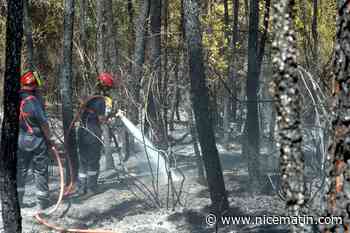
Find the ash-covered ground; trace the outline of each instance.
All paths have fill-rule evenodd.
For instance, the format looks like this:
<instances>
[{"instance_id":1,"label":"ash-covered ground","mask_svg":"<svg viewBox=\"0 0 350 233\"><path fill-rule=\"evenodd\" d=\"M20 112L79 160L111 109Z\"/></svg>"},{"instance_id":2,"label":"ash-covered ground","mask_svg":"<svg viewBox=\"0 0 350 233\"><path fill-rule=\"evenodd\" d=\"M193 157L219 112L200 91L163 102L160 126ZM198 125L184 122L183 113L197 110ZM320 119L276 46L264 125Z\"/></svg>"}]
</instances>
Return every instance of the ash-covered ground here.
<instances>
[{"instance_id":1,"label":"ash-covered ground","mask_svg":"<svg viewBox=\"0 0 350 233\"><path fill-rule=\"evenodd\" d=\"M101 172L99 182L99 193L85 200L74 199L65 199L57 211L46 218L49 223L65 228L94 229L110 230L120 233L210 233L214 232L227 233L280 233L287 232L287 227L283 225L232 225L216 227L211 227L206 224L206 217L210 212L210 199L207 187L197 182L197 167L190 135L172 148L176 159L176 166L185 176L185 181L177 171L173 176L174 180L173 185L167 185L167 176L162 174L157 178L152 179L147 158L141 143L136 144L136 153L125 163L120 163L119 153L114 154L115 170L104 170L104 158L101 159ZM283 202L273 190L266 194L252 193L248 190L249 182L246 163L238 144L231 144L229 150L218 144L219 151L224 173L225 182L231 209L228 215L241 216L285 215ZM35 205L35 189L33 185L33 180L29 177L26 189L25 202L34 206L30 208L23 208L21 212L23 217L23 233L41 233L58 232L49 229L37 223L33 216L37 209ZM50 186L53 200L58 194L58 178L53 171L53 176L50 177ZM173 134L173 138L179 138L187 132L186 127L176 129ZM271 163L271 159L266 154L265 163ZM272 189L271 185L267 180L266 189Z\"/></svg>"}]
</instances>

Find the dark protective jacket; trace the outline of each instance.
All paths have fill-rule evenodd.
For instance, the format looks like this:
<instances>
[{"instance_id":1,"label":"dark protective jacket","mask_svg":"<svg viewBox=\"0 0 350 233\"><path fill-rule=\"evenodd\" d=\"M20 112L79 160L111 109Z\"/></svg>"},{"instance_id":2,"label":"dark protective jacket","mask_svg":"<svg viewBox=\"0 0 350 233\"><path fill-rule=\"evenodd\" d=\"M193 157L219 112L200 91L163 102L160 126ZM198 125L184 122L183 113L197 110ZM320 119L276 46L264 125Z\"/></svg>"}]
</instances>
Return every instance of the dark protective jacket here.
<instances>
[{"instance_id":1,"label":"dark protective jacket","mask_svg":"<svg viewBox=\"0 0 350 233\"><path fill-rule=\"evenodd\" d=\"M32 151L38 147L44 140L44 136L40 127L40 125L48 122L48 118L44 110L44 103L42 99L36 92L32 91L26 91L22 90L20 93L20 108L19 131L19 136L18 145L20 150L27 151Z\"/></svg>"},{"instance_id":2,"label":"dark protective jacket","mask_svg":"<svg viewBox=\"0 0 350 233\"><path fill-rule=\"evenodd\" d=\"M101 126L99 120L99 116L105 116L106 112L106 104L104 96L92 96L87 98L84 103L81 112L81 126L78 130L78 137L79 157L80 161L79 174L80 189L83 191L87 189L92 189L96 187L97 183L99 168L99 161L101 157L101 152L102 146L101 139L102 131Z\"/></svg>"},{"instance_id":3,"label":"dark protective jacket","mask_svg":"<svg viewBox=\"0 0 350 233\"><path fill-rule=\"evenodd\" d=\"M105 100L102 96L100 97L96 97L89 100L86 104L86 105L81 114L81 120L83 127L85 127L92 131L92 132L96 134L96 136L101 137L102 132L98 117L100 116L104 116L106 111L106 105Z\"/></svg>"},{"instance_id":4,"label":"dark protective jacket","mask_svg":"<svg viewBox=\"0 0 350 233\"><path fill-rule=\"evenodd\" d=\"M32 91L26 91L22 90L20 93L20 108L19 131L18 147L17 168L17 187L20 203L22 203L25 190L25 182L30 164L32 164L32 168L35 179L36 195L40 205L43 205L48 202L49 193L48 180L48 169L49 159L47 151L47 147L44 135L41 129L41 125L48 122L47 116L44 110L44 103L41 97Z\"/></svg>"}]
</instances>

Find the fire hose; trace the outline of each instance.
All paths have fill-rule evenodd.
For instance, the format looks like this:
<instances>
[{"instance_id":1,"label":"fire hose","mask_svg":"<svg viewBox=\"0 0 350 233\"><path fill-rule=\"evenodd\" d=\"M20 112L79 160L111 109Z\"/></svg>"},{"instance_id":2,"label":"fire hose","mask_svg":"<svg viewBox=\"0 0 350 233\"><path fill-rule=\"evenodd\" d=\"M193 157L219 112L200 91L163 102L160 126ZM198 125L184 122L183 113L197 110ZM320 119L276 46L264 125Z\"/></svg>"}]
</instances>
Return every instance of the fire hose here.
<instances>
[{"instance_id":1,"label":"fire hose","mask_svg":"<svg viewBox=\"0 0 350 233\"><path fill-rule=\"evenodd\" d=\"M68 168L70 172L70 179L69 183L67 187L65 187L64 176L64 171L60 156L56 148L50 148L57 162L59 168L60 182L60 190L58 199L53 209L52 209L47 213L45 213L45 216L48 216L54 213L58 208L62 201L64 196L70 195L74 186L73 173L73 168L71 159L69 155L69 144L67 142L64 147L66 153L64 153L66 161L68 164ZM105 230L80 229L78 229L61 227L48 222L42 215L44 213L39 211L33 216L40 224L44 225L49 228L60 232L83 233L116 233L115 231ZM67 131L66 135L70 135L71 130L72 130L77 119L80 117L78 113L71 123ZM118 112L115 116L123 116L122 112ZM145 145L145 147L150 147L144 141L145 139L143 138L143 142ZM154 151L158 149L152 148Z\"/></svg>"},{"instance_id":2,"label":"fire hose","mask_svg":"<svg viewBox=\"0 0 350 233\"><path fill-rule=\"evenodd\" d=\"M70 182L66 190L65 191L64 176L64 171L60 156L56 148L54 147L51 148L51 151L55 158L57 162L59 169L60 183L60 187L59 196L57 201L54 207L49 212L45 213L46 217L54 213L58 208L62 201L63 197L69 194L70 194L71 190L73 187L74 183L72 174L73 170L71 160L68 153L67 152L67 144L66 146L66 153L64 153L68 164L71 176L70 177ZM98 230L86 229L82 229L66 228L58 226L48 222L47 219L46 221L42 215L44 213L40 211L33 216L40 224L44 225L49 228L60 232L83 233L117 233L117 232L108 230L104 230L96 229ZM73 127L75 122L73 120L67 132L68 136Z\"/></svg>"},{"instance_id":3,"label":"fire hose","mask_svg":"<svg viewBox=\"0 0 350 233\"><path fill-rule=\"evenodd\" d=\"M65 190L64 177L64 171L60 156L56 148L52 146L51 150L57 162L59 168L60 182L60 190L58 199L53 209L52 209L45 215L48 216L56 211L61 203L64 196L67 196L71 194L74 185L73 174L73 169L72 162L69 155L69 144L65 143L64 147L65 153L64 153L66 160L68 164L70 175L70 180L68 185ZM42 216L43 213L39 211L33 216L39 223L44 225L49 228L60 232L93 233L117 233L113 231L102 230L80 229L68 229L48 223ZM80 111L75 117L72 121L67 131L66 136L69 136L71 131L73 128L75 123L80 117ZM115 115L118 116L119 112Z\"/></svg>"}]
</instances>

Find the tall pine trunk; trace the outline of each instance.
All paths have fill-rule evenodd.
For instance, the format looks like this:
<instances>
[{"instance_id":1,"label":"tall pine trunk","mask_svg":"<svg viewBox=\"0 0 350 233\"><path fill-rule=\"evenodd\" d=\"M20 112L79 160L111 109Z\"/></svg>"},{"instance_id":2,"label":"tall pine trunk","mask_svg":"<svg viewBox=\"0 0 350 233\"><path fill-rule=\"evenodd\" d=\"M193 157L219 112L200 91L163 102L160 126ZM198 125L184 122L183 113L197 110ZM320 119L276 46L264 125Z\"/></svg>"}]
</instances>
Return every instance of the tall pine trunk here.
<instances>
[{"instance_id":1,"label":"tall pine trunk","mask_svg":"<svg viewBox=\"0 0 350 233\"><path fill-rule=\"evenodd\" d=\"M29 12L29 0L23 0L23 4L24 20L24 31L26 43L27 55L27 63L30 68L33 68L34 66L34 51L33 46L32 31L32 27L31 18Z\"/></svg>"},{"instance_id":2,"label":"tall pine trunk","mask_svg":"<svg viewBox=\"0 0 350 233\"><path fill-rule=\"evenodd\" d=\"M287 216L299 216L305 203L304 168L304 159L302 151L301 116L300 112L301 108L301 95L298 87L297 54L295 34L293 23L295 15L295 4L294 0L281 0L273 4L274 13L273 16L273 27L274 36L273 51L274 79L271 87L271 91L275 102L277 118L278 134L277 138L280 154L281 188L286 196L286 204ZM295 233L308 232L308 226L300 224L291 226L291 232Z\"/></svg>"},{"instance_id":3,"label":"tall pine trunk","mask_svg":"<svg viewBox=\"0 0 350 233\"><path fill-rule=\"evenodd\" d=\"M330 166L327 181L329 188L327 195L327 216L338 216L342 217L343 225L337 224L327 225L325 232L349 232L349 218L350 214L349 205L350 201L349 194L350 181L349 164L349 159L350 149L349 144L350 138L349 115L350 109L349 104L350 72L349 68L350 50L350 41L349 37L350 31L350 7L347 1L338 1L337 29L336 32L335 51L333 64L334 68L334 74L333 107L332 129L331 142L328 153L329 162Z\"/></svg>"},{"instance_id":4,"label":"tall pine trunk","mask_svg":"<svg viewBox=\"0 0 350 233\"><path fill-rule=\"evenodd\" d=\"M228 85L232 88L234 97L232 102L228 92L225 97L224 110L224 122L223 124L225 132L224 135L224 142L229 142L229 130L228 132L230 118L232 117L233 120L236 120L237 104L237 76L236 65L237 55L238 29L238 24L239 4L239 0L233 0L233 18L234 16L233 25L232 38L230 41L230 50L231 48L230 62L228 78L229 80Z\"/></svg>"},{"instance_id":5,"label":"tall pine trunk","mask_svg":"<svg viewBox=\"0 0 350 233\"><path fill-rule=\"evenodd\" d=\"M104 5L105 9L107 33L107 48L108 54L109 60L108 58L108 63L105 67L106 71L110 72L111 74L116 75L118 71L117 54L116 35L116 31L114 21L113 4L112 0L106 0ZM114 169L114 160L112 155L111 136L110 134L111 132L108 127L103 127L104 143L105 169ZM120 93L119 89L117 93ZM119 107L121 106L116 106Z\"/></svg>"},{"instance_id":6,"label":"tall pine trunk","mask_svg":"<svg viewBox=\"0 0 350 233\"><path fill-rule=\"evenodd\" d=\"M209 102L208 89L206 85L206 80L203 61L203 52L201 32L199 17L199 4L197 0L184 0L185 25L187 48L189 56L189 70L191 81L191 96L199 139L200 145L202 150L204 163L206 171L208 184L210 195L214 210L217 214L221 214L224 210L228 209L228 203L220 160L216 144L212 122L209 116L210 115L208 107Z\"/></svg>"},{"instance_id":7,"label":"tall pine trunk","mask_svg":"<svg viewBox=\"0 0 350 233\"><path fill-rule=\"evenodd\" d=\"M3 111L3 116L1 137L0 180L0 194L1 200L3 225L5 233L18 233L22 232L21 221L20 208L17 195L17 183L16 179L17 161L17 146L19 123L19 93L20 85L18 81L20 77L21 63L21 54L23 30L23 0L10 0L7 2L8 6L6 29L6 58L4 84Z\"/></svg>"},{"instance_id":8,"label":"tall pine trunk","mask_svg":"<svg viewBox=\"0 0 350 233\"><path fill-rule=\"evenodd\" d=\"M251 180L250 184L252 189L257 189L260 178L261 178L260 169L259 157L260 153L260 138L259 125L258 102L259 79L258 56L258 40L259 18L259 0L250 0L249 28L248 43L248 69L246 90L247 96L247 117L246 121L247 131L247 136L245 146L246 146L245 150L247 154L248 163L248 167L249 175Z\"/></svg>"},{"instance_id":9,"label":"tall pine trunk","mask_svg":"<svg viewBox=\"0 0 350 233\"><path fill-rule=\"evenodd\" d=\"M79 165L77 156L76 143L75 130L74 126L69 132L69 127L73 119L73 111L72 88L73 75L72 70L72 56L73 36L74 16L74 12L75 0L65 0L64 5L64 24L63 55L62 74L60 80L61 93L62 105L63 125L64 133L64 142L65 144L72 162L73 170L74 174L68 174L68 178L72 177L75 182L77 178L78 165Z\"/></svg>"},{"instance_id":10,"label":"tall pine trunk","mask_svg":"<svg viewBox=\"0 0 350 233\"><path fill-rule=\"evenodd\" d=\"M105 71L106 67L105 66L105 61L107 56L106 51L106 32L105 11L105 7L104 5L105 1L103 0L100 0L96 1L96 53L96 62L97 74L98 74Z\"/></svg>"},{"instance_id":11,"label":"tall pine trunk","mask_svg":"<svg viewBox=\"0 0 350 233\"><path fill-rule=\"evenodd\" d=\"M81 66L82 78L81 82L83 87L82 86L83 96L84 96L88 95L89 91L88 83L89 75L89 68L88 59L87 52L88 54L87 44L88 40L87 27L88 13L87 15L88 9L88 0L80 0L80 29L80 44L82 52L82 64Z\"/></svg>"},{"instance_id":12,"label":"tall pine trunk","mask_svg":"<svg viewBox=\"0 0 350 233\"><path fill-rule=\"evenodd\" d=\"M132 104L129 105L129 110L131 113L131 119L136 125L139 120L139 112L138 105L140 97L140 84L143 73L143 66L145 59L145 37L147 30L147 19L149 15L150 5L150 0L144 0L140 2L140 11L135 23L135 43L134 58L133 56L134 61L132 71L133 76L130 81L130 87L132 99Z\"/></svg>"},{"instance_id":13,"label":"tall pine trunk","mask_svg":"<svg viewBox=\"0 0 350 233\"><path fill-rule=\"evenodd\" d=\"M147 104L146 111L148 122L153 130L152 137L152 141L157 145L162 147L166 147L166 138L164 124L164 120L162 114L163 102L163 98L161 89L162 83L161 60L161 5L161 0L151 0L150 11L150 35L152 38L150 41L150 56L151 70L152 74L146 91L147 95Z\"/></svg>"}]
</instances>

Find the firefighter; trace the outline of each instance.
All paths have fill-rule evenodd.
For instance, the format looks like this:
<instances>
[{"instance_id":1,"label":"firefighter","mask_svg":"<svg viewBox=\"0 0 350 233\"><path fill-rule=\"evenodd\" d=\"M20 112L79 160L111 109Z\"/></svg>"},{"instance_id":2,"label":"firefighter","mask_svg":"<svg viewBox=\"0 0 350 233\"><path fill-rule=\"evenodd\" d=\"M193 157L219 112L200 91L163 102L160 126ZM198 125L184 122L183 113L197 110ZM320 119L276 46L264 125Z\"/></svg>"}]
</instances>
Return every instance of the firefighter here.
<instances>
[{"instance_id":1,"label":"firefighter","mask_svg":"<svg viewBox=\"0 0 350 233\"><path fill-rule=\"evenodd\" d=\"M54 142L51 137L47 116L44 107L44 103L42 97L38 94L38 89L43 83L38 73L32 70L28 70L22 73L20 80L21 89L20 92L20 110L19 129L18 148L17 171L17 183L19 200L22 207L23 205L24 207L23 198L25 191L25 181L29 165L32 163L32 169L35 181L37 203L40 209L45 209L50 205L49 198L48 175L48 162L49 164L48 150L55 147Z\"/></svg>"},{"instance_id":2,"label":"firefighter","mask_svg":"<svg viewBox=\"0 0 350 233\"><path fill-rule=\"evenodd\" d=\"M111 112L112 104L112 100L110 97L110 92L116 83L112 75L106 72L102 72L98 77L98 82L96 86L96 91L95 95L87 97L82 103L80 111L80 126L78 130L78 139L79 157L80 163L78 177L79 177L77 197L89 197L97 192L97 182L100 168L99 163L101 156L101 152L103 145L101 137L102 133L101 125L107 123L108 114Z\"/></svg>"}]
</instances>

